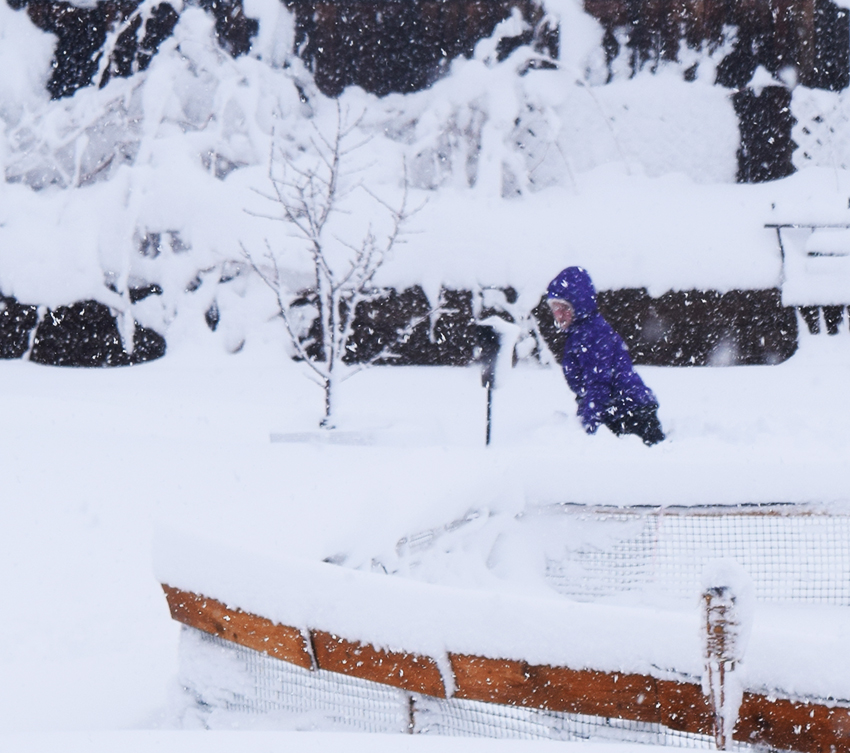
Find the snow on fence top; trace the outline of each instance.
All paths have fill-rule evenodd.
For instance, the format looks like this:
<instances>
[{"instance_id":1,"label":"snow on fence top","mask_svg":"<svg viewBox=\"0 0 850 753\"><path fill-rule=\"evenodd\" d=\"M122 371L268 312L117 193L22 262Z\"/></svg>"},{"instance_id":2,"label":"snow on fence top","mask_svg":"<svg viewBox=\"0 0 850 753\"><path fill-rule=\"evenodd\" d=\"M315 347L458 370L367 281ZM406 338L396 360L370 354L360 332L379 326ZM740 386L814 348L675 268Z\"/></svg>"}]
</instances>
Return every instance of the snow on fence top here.
<instances>
[{"instance_id":1,"label":"snow on fence top","mask_svg":"<svg viewBox=\"0 0 850 753\"><path fill-rule=\"evenodd\" d=\"M572 602L564 598L442 586L281 556L268 557L169 531L159 531L156 544L156 577L165 585L209 597L280 624L325 631L390 650L399 650L439 658L451 652L602 671L642 673L662 678L695 678L702 674L702 656L699 609L697 601L687 610L664 610L619 604L589 604ZM850 611L842 607L796 607L759 604L755 614L744 676L748 688L780 689L793 697L850 698L850 657L845 646L850 629Z\"/></svg>"}]
</instances>

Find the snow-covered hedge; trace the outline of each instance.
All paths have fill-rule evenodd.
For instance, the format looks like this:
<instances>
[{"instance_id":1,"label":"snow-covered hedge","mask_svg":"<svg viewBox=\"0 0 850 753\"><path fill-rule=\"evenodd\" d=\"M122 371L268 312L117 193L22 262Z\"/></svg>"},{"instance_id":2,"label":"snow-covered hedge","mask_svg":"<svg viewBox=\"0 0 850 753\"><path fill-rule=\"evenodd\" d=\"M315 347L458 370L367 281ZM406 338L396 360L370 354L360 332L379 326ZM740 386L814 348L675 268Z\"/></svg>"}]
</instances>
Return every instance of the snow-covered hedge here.
<instances>
[{"instance_id":1,"label":"snow-covered hedge","mask_svg":"<svg viewBox=\"0 0 850 753\"><path fill-rule=\"evenodd\" d=\"M729 92L713 85L712 56L703 56L696 82L684 81L690 58L608 84L599 26L572 0L560 0L547 6L561 21L561 57L557 71L534 65L540 57L527 45L498 62L498 39L522 32L524 23L517 13L499 26L494 37L480 42L472 59L455 59L447 76L425 91L377 98L352 87L339 98L343 108L360 118L359 180L386 200L397 195L404 179L403 163L415 198L428 201L406 241L380 273L379 286L401 290L418 284L434 307L442 289L516 288L519 306L530 312L549 278L569 262L587 265L601 288L646 287L652 296L669 290L773 288L780 280L779 258L773 237L762 229L777 193L793 192L733 186L738 133ZM242 247L259 254L268 244L287 252L287 276L294 295L311 284L302 250L282 224L257 216L269 213L269 160L274 142L298 151L331 126L337 106L315 88L310 73L291 52L294 31L291 13L275 0L249 0L244 11L261 22L250 53L234 59L218 44L214 18L195 6L183 9L174 31L143 71L53 102L46 91L53 46L51 36L36 29L25 15L0 2L0 159L6 180L0 184L0 292L22 303L57 307L93 299L115 311L125 341L137 322L166 336L170 344L213 336L233 352L254 332L277 333L275 301L245 262ZM152 286L162 291L139 300L135 292Z\"/></svg>"}]
</instances>

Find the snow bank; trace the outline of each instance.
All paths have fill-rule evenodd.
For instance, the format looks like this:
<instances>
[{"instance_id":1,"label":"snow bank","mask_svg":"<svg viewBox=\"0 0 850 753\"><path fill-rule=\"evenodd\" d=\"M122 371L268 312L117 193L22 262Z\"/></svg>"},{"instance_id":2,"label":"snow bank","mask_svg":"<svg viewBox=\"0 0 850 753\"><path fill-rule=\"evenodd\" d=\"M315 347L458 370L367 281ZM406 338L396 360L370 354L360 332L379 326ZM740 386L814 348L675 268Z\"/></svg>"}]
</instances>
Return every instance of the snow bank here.
<instances>
[{"instance_id":1,"label":"snow bank","mask_svg":"<svg viewBox=\"0 0 850 753\"><path fill-rule=\"evenodd\" d=\"M349 753L660 753L668 748L643 744L533 740L481 739L462 737L388 735L353 732L208 731L154 731L90 732L69 734L43 733L0 735L0 742L19 753L41 753L61 749L67 753L111 753L119 748L126 753L149 753L154 750L160 753L229 753L237 747L244 747L256 753L277 753L281 750L296 749L302 753L326 753L339 750Z\"/></svg>"},{"instance_id":2,"label":"snow bank","mask_svg":"<svg viewBox=\"0 0 850 753\"><path fill-rule=\"evenodd\" d=\"M785 253L782 288L782 300L785 305L845 305L850 299L850 230L843 228L832 228L805 227L780 229Z\"/></svg>"}]
</instances>

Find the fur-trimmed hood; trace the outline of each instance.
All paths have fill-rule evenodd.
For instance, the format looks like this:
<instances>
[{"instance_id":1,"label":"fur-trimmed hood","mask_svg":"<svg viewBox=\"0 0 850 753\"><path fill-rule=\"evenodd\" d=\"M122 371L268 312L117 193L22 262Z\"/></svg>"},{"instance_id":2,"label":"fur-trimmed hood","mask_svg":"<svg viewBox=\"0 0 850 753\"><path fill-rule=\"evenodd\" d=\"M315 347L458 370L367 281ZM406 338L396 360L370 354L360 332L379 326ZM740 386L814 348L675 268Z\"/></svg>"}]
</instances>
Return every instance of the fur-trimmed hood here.
<instances>
[{"instance_id":1,"label":"fur-trimmed hood","mask_svg":"<svg viewBox=\"0 0 850 753\"><path fill-rule=\"evenodd\" d=\"M596 292L592 280L584 267L572 266L561 271L549 284L547 292L547 298L564 300L572 304L575 314L575 320L583 320L597 313Z\"/></svg>"}]
</instances>

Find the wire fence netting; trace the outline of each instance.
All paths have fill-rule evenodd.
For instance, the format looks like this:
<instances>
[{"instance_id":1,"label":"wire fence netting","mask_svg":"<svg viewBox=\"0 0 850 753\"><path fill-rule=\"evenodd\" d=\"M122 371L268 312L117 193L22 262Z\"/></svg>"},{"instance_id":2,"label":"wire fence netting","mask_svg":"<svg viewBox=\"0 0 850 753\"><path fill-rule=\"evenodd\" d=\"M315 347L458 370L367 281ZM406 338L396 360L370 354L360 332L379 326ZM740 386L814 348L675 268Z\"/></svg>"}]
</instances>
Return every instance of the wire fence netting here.
<instances>
[{"instance_id":1,"label":"wire fence netting","mask_svg":"<svg viewBox=\"0 0 850 753\"><path fill-rule=\"evenodd\" d=\"M769 505L745 507L663 508L602 508L560 504L545 513L569 518L570 542L560 551L546 554L546 579L557 592L575 599L593 600L627 592L643 592L692 602L702 590L702 578L707 566L716 559L733 559L751 576L758 600L850 605L850 514L824 511L798 505Z\"/></svg>"},{"instance_id":2,"label":"wire fence netting","mask_svg":"<svg viewBox=\"0 0 850 753\"><path fill-rule=\"evenodd\" d=\"M275 718L283 726L336 729L341 728L372 732L406 732L409 724L408 702L402 692L392 687L322 670L311 671L183 625L180 642L180 681L193 697L198 710L214 726L227 723L222 717L238 720L240 716L264 715Z\"/></svg>"},{"instance_id":3,"label":"wire fence netting","mask_svg":"<svg viewBox=\"0 0 850 753\"><path fill-rule=\"evenodd\" d=\"M404 733L520 739L627 741L692 748L714 748L713 738L670 730L661 725L456 699L442 699L413 694L377 683L323 670L307 670L184 625L181 632L180 681L194 700L195 710L209 726L281 727L303 729L343 729L382 733Z\"/></svg>"},{"instance_id":4,"label":"wire fence netting","mask_svg":"<svg viewBox=\"0 0 850 753\"><path fill-rule=\"evenodd\" d=\"M546 547L546 579L556 591L571 598L592 601L630 592L642 596L692 601L704 590L703 576L713 560L734 559L752 578L756 597L761 600L850 605L850 513L798 505L678 508L611 508L574 505L558 505L536 511L525 519L535 519L556 536ZM186 626L181 633L180 674L198 718L207 726L255 726L292 729L343 729L364 731L535 739L632 741L695 748L714 748L712 737L670 730L662 725L449 698L441 699L409 693L389 686L325 670L310 671ZM753 749L736 743L738 749Z\"/></svg>"}]
</instances>

